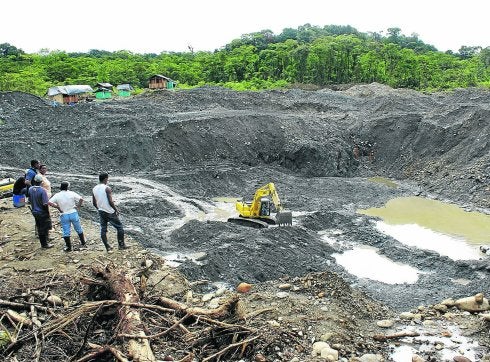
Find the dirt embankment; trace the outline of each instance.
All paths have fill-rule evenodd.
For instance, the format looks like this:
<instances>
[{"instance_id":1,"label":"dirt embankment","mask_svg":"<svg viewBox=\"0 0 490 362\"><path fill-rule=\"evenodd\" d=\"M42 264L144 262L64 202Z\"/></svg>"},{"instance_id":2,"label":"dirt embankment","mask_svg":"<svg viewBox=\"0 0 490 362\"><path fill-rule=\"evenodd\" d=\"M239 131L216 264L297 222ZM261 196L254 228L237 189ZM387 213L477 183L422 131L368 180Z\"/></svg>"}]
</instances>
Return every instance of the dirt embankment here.
<instances>
[{"instance_id":1,"label":"dirt embankment","mask_svg":"<svg viewBox=\"0 0 490 362\"><path fill-rule=\"evenodd\" d=\"M489 206L485 188L488 184L490 146L488 142L490 92L478 89L459 90L451 93L424 95L414 91L396 90L377 84L350 87L347 91L324 90L312 92L296 90L257 92L235 92L218 88L207 87L186 91L147 93L126 101L80 104L73 107L51 107L44 100L21 93L1 93L0 98L2 164L17 167L26 164L26 160L35 157L45 160L54 169L72 172L74 168L87 172L103 169L132 173L142 171L194 169L210 165L241 167L264 165L279 166L305 176L347 176L366 175L369 171L394 177L414 179L433 191L461 201L470 201L482 207ZM354 160L352 151L355 143L362 145L371 143L376 162L367 170Z\"/></svg>"}]
</instances>

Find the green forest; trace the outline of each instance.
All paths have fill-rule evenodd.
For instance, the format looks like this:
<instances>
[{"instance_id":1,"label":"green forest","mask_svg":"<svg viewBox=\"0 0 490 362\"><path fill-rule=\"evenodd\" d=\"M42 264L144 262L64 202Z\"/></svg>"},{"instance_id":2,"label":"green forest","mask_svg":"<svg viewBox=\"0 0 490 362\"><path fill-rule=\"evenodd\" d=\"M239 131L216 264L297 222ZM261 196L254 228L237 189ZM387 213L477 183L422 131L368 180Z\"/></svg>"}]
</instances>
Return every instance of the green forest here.
<instances>
[{"instance_id":1,"label":"green forest","mask_svg":"<svg viewBox=\"0 0 490 362\"><path fill-rule=\"evenodd\" d=\"M434 46L424 43L415 33L409 36L403 35L400 28L388 28L385 35L374 32L363 33L350 26L329 25L322 27L306 24L295 29L287 28L277 35L269 30L246 34L213 52L194 52L191 47L188 52L163 52L159 54L136 54L126 50L112 52L94 49L86 53L72 53L43 49L34 54L29 54L8 43L0 44L0 91L21 91L43 96L49 87L70 84L86 84L92 86L99 82L108 82L115 85L129 82L137 91L146 88L151 75L160 74L175 80L181 88L209 85L217 85L239 90L256 90L287 87L324 87L335 84L379 82L397 88L409 88L427 92L474 86L490 87L490 47L462 45L457 53L438 51Z\"/></svg>"}]
</instances>

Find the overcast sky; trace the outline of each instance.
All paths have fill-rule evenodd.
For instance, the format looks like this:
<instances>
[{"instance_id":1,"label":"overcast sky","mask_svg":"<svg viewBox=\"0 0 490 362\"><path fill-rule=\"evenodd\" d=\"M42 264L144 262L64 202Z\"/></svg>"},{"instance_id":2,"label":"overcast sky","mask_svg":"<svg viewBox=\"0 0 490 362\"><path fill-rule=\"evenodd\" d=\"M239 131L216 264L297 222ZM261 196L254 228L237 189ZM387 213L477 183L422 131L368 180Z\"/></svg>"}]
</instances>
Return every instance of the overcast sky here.
<instances>
[{"instance_id":1,"label":"overcast sky","mask_svg":"<svg viewBox=\"0 0 490 362\"><path fill-rule=\"evenodd\" d=\"M392 27L399 27L405 35L418 34L420 39L442 51L450 50L457 51L461 45L490 47L490 28L489 24L490 0L445 1L441 0L262 0L141 0L134 1L96 0L72 1L66 0L3 0L0 6L0 43L9 43L31 54L43 49L86 52L91 49L114 51L123 49L138 53L159 53L163 51L188 51L188 46L192 46L194 50L214 51L244 34L269 29L278 35L285 27L296 28L307 23L321 27L325 25L350 25L363 32L373 31L380 32Z\"/></svg>"}]
</instances>

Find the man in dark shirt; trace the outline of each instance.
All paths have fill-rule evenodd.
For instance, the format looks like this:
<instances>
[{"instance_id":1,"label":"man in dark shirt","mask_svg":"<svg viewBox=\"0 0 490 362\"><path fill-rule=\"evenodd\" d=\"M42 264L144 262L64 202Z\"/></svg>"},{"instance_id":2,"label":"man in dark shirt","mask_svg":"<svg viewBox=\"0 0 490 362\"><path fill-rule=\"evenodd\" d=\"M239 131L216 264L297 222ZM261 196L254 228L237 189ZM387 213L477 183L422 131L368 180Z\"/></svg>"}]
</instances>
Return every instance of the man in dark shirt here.
<instances>
[{"instance_id":1,"label":"man in dark shirt","mask_svg":"<svg viewBox=\"0 0 490 362\"><path fill-rule=\"evenodd\" d=\"M40 162L37 160L31 160L31 166L26 172L25 181L29 188L32 185L32 181L34 177L38 174L38 171L40 166Z\"/></svg>"},{"instance_id":2,"label":"man in dark shirt","mask_svg":"<svg viewBox=\"0 0 490 362\"><path fill-rule=\"evenodd\" d=\"M32 185L29 189L28 193L31 206L31 211L34 217L39 238L42 248L50 248L54 246L48 242L48 233L52 226L48 206L49 199L46 190L40 186L43 179L41 175L36 175L32 180Z\"/></svg>"}]
</instances>

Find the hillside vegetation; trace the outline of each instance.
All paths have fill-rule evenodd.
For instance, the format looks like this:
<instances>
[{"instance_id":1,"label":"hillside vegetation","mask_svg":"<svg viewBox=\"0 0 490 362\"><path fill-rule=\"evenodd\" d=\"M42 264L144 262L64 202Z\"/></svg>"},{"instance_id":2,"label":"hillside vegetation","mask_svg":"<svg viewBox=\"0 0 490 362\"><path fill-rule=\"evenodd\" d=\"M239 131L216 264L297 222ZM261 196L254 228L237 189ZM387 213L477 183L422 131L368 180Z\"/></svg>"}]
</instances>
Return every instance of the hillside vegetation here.
<instances>
[{"instance_id":1,"label":"hillside vegetation","mask_svg":"<svg viewBox=\"0 0 490 362\"><path fill-rule=\"evenodd\" d=\"M87 53L67 53L63 51L42 50L35 54L28 54L8 43L0 44L0 91L18 90L42 96L50 86L68 84L94 84L98 82L109 82L113 84L129 83L138 88L145 88L149 77L154 74L162 74L178 81L181 87L192 87L207 84L224 86L239 90L247 89L254 90L280 87L306 85L324 87L332 84L377 82L397 88L410 88L425 91L441 90L475 86L490 86L490 47L462 46L457 54L440 52L434 47L423 42L416 34L404 36L399 28L389 28L386 36L378 33L363 33L350 26L331 25L320 27L307 24L294 29L286 28L278 36L269 30L246 34L214 52L194 52L192 48L183 53L165 52L158 54L135 54L126 50L111 52L100 50L92 50Z\"/></svg>"}]
</instances>

